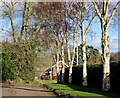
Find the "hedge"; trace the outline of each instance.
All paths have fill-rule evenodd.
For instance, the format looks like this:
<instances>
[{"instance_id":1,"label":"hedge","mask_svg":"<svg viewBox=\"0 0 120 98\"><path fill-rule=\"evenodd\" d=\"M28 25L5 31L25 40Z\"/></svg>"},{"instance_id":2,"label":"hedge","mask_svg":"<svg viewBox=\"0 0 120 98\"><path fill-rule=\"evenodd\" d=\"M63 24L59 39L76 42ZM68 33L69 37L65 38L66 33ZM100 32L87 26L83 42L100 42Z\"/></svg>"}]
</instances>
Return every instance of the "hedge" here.
<instances>
[{"instance_id":1,"label":"hedge","mask_svg":"<svg viewBox=\"0 0 120 98\"><path fill-rule=\"evenodd\" d=\"M93 87L97 88L102 89L102 85L103 73L103 65L101 64L98 64L94 65L87 65L87 77L88 85L89 87ZM111 90L116 91L120 91L119 87L120 89L120 61L119 63L113 62L111 63L110 64L110 76ZM83 72L82 68L83 70L82 66L77 66L79 67L74 66L72 70L73 71L72 74L72 82L73 84L77 84L82 85L82 80ZM65 73L65 83L68 83L69 71L70 70L66 69L67 71Z\"/></svg>"}]
</instances>

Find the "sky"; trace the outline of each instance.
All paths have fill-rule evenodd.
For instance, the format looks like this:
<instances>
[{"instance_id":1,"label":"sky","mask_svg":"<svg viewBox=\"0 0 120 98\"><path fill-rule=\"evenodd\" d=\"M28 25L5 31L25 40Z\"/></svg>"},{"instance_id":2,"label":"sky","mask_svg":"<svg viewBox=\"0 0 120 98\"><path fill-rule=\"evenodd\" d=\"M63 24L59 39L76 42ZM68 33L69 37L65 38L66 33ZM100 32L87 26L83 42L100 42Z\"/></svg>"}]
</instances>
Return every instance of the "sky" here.
<instances>
[{"instance_id":1,"label":"sky","mask_svg":"<svg viewBox=\"0 0 120 98\"><path fill-rule=\"evenodd\" d=\"M94 24L90 27L92 29L90 30L94 32L92 33L87 33L86 38L86 43L87 45L91 45L95 47L94 48L98 49L100 53L102 53L101 44L101 37L102 33L101 30L101 26L99 22ZM109 32L110 42L109 41L110 45L110 52L117 52L118 50L118 26L119 28L118 23L116 26L112 26L109 28ZM1 31L1 27L3 30L3 28L8 30L12 29L11 28L10 20L6 18L2 19L0 19L0 31ZM20 13L16 13L16 15L14 19L14 24L22 23L21 15ZM1 32L0 33L0 40L6 38L4 37L8 37L5 35L5 32ZM79 45L81 42L81 36L80 34L79 41ZM99 21L98 17L96 17L95 20ZM70 44L72 44L72 41L70 41Z\"/></svg>"}]
</instances>

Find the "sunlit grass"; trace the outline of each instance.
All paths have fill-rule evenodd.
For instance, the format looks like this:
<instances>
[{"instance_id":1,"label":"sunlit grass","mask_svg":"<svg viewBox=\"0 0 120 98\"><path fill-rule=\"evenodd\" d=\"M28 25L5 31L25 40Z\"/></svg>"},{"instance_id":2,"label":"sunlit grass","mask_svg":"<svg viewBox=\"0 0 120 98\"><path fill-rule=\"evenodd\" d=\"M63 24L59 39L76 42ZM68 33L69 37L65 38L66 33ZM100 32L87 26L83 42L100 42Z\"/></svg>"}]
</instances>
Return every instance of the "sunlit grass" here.
<instances>
[{"instance_id":1,"label":"sunlit grass","mask_svg":"<svg viewBox=\"0 0 120 98\"><path fill-rule=\"evenodd\" d=\"M99 97L97 96L106 97L120 97L120 95L115 94L110 92L104 92L101 90L93 88L83 87L76 85L67 85L61 84L49 83L45 85L49 86L47 87L54 89L58 92L64 92L66 94L70 94L72 96L87 96L85 97L90 96L92 97L93 96Z\"/></svg>"}]
</instances>

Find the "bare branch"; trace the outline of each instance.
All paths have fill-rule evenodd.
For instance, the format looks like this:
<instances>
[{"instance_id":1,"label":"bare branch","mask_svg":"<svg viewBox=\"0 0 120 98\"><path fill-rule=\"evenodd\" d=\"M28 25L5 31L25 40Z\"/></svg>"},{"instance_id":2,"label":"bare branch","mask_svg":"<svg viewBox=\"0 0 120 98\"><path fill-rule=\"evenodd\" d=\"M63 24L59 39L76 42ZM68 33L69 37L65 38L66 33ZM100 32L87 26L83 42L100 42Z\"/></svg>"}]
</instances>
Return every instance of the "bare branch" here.
<instances>
[{"instance_id":1,"label":"bare branch","mask_svg":"<svg viewBox=\"0 0 120 98\"><path fill-rule=\"evenodd\" d=\"M86 33L91 25L91 24L94 19L96 15L94 15L90 21L85 31L85 33Z\"/></svg>"},{"instance_id":2,"label":"bare branch","mask_svg":"<svg viewBox=\"0 0 120 98\"><path fill-rule=\"evenodd\" d=\"M97 6L97 5L94 0L92 0L92 2L94 5L96 11L100 19L101 18L102 18L101 14Z\"/></svg>"},{"instance_id":3,"label":"bare branch","mask_svg":"<svg viewBox=\"0 0 120 98\"><path fill-rule=\"evenodd\" d=\"M111 21L113 17L113 16L115 13L120 3L120 0L119 0L114 9L113 10L113 11L110 17L108 22L107 27L109 27Z\"/></svg>"}]
</instances>

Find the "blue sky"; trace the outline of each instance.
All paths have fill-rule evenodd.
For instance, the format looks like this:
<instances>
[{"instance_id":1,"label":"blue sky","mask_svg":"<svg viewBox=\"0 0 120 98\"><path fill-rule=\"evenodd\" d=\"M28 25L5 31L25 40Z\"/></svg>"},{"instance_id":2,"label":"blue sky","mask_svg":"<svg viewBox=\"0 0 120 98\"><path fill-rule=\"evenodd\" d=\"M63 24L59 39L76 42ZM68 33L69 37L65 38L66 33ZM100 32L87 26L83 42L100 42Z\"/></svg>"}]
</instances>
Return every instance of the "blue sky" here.
<instances>
[{"instance_id":1,"label":"blue sky","mask_svg":"<svg viewBox=\"0 0 120 98\"><path fill-rule=\"evenodd\" d=\"M91 31L93 31L93 33L88 33L86 36L86 44L89 45L93 45L95 49L96 47L100 52L101 54L101 34L102 36L101 30L101 26L99 22L97 23L96 23L90 27ZM110 45L110 52L117 52L118 50L118 25L117 23L116 27L111 26L109 29L110 43L109 41ZM11 29L11 27L10 20L6 18L4 19L0 19L0 30L1 31L1 27L2 28L9 30ZM15 15L14 23L15 25L19 23L21 24L22 23L21 14L17 13L16 14L18 15ZM5 37L5 32L1 32L0 31L0 36L2 37L0 40L5 38L6 36ZM79 45L81 42L81 36L80 34L79 41ZM99 21L99 20L98 18L94 19ZM69 44L72 44L72 41L70 41L71 43Z\"/></svg>"}]
</instances>

